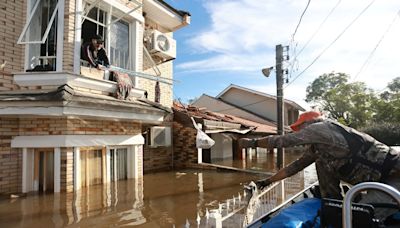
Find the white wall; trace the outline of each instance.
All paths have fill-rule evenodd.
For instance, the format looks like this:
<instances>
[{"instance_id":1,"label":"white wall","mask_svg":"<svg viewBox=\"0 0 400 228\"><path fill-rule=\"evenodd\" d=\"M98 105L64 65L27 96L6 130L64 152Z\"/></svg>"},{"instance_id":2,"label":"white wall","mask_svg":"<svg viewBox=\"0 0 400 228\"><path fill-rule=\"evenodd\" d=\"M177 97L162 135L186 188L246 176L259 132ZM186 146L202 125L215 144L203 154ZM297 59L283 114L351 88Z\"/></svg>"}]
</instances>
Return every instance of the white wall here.
<instances>
[{"instance_id":1,"label":"white wall","mask_svg":"<svg viewBox=\"0 0 400 228\"><path fill-rule=\"evenodd\" d=\"M221 98L223 100L227 102L243 108L243 109L248 110L256 114L271 120L276 121L277 119L276 99L269 99L263 96L262 96L233 88L226 92ZM256 103L257 104L248 105L252 103Z\"/></svg>"},{"instance_id":2,"label":"white wall","mask_svg":"<svg viewBox=\"0 0 400 228\"><path fill-rule=\"evenodd\" d=\"M232 146L232 139L222 134L211 134L211 138L215 140L215 144L211 149L211 160L216 159L221 159L232 158L233 153Z\"/></svg>"},{"instance_id":3,"label":"white wall","mask_svg":"<svg viewBox=\"0 0 400 228\"><path fill-rule=\"evenodd\" d=\"M221 98L222 100L235 105L256 114L265 118L273 121L277 121L277 103L276 99L263 96L259 94L253 93L246 91L234 88L232 88L225 93ZM289 109L294 110L292 106L287 103L284 103L284 124L287 125L291 124L294 120L293 121L293 117L289 117L288 112ZM256 104L250 105L252 103Z\"/></svg>"},{"instance_id":4,"label":"white wall","mask_svg":"<svg viewBox=\"0 0 400 228\"><path fill-rule=\"evenodd\" d=\"M263 119L257 116L246 111L242 110L230 105L223 102L217 99L210 97L206 95L203 95L198 99L191 104L198 107L205 107L210 111L212 111L231 115L244 118L245 119L254 121L260 123L270 124L270 122L266 121Z\"/></svg>"}]
</instances>

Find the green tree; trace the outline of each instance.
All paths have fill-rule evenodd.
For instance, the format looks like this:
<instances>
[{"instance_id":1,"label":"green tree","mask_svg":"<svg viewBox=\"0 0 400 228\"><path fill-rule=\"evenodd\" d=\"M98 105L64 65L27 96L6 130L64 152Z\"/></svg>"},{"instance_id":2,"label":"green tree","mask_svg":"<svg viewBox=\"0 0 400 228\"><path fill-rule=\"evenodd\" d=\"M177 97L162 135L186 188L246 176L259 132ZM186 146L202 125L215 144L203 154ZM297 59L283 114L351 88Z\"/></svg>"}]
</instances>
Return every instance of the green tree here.
<instances>
[{"instance_id":1,"label":"green tree","mask_svg":"<svg viewBox=\"0 0 400 228\"><path fill-rule=\"evenodd\" d=\"M376 99L374 103L375 114L373 118L374 122L389 122L396 123L400 122L400 77L397 77L390 82L387 87L387 90L378 95L380 99Z\"/></svg>"},{"instance_id":2,"label":"green tree","mask_svg":"<svg viewBox=\"0 0 400 228\"><path fill-rule=\"evenodd\" d=\"M374 111L371 107L375 100L374 94L372 90L367 88L365 84L360 82L349 83L349 75L342 73L337 73L333 72L328 74L323 74L316 79L307 87L306 94L306 101L315 105L327 113L329 117L335 119L344 124L357 128L364 126L367 122L371 120Z\"/></svg>"}]
</instances>

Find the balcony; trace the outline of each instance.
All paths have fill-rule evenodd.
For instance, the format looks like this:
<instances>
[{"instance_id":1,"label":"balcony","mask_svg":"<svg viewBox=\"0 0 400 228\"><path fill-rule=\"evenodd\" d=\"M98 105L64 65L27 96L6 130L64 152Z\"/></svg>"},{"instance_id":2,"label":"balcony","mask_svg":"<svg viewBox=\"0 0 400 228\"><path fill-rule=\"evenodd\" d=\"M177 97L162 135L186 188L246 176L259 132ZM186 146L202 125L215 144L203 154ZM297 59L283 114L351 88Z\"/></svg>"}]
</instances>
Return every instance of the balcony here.
<instances>
[{"instance_id":1,"label":"balcony","mask_svg":"<svg viewBox=\"0 0 400 228\"><path fill-rule=\"evenodd\" d=\"M56 72L52 71L46 72L28 72L14 73L14 80L17 85L24 87L31 86L58 87L66 84L72 87L98 91L102 93L107 93L114 94L117 90L118 87L116 82L104 79L104 71L100 71L92 68L82 67L81 70L81 74L76 74L69 72ZM145 98L145 91L134 87L131 91L131 95L135 98Z\"/></svg>"}]
</instances>

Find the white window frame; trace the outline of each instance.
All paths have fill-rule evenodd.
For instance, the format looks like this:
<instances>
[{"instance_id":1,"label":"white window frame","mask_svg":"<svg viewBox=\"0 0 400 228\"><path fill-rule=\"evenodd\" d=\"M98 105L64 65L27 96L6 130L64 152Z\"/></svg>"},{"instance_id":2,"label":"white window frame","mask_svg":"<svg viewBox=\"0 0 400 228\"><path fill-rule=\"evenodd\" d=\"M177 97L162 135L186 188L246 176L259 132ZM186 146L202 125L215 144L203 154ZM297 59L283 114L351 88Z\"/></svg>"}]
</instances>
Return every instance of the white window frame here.
<instances>
[{"instance_id":1,"label":"white window frame","mask_svg":"<svg viewBox=\"0 0 400 228\"><path fill-rule=\"evenodd\" d=\"M44 44L46 41L51 28L54 22L55 16L58 11L57 24L57 38L56 43L57 41L56 54L56 72L61 72L63 68L63 48L64 40L63 42L64 36L64 8L65 0L59 0L52 14L52 16L49 22L45 32L41 41L22 41L22 39L26 33L30 24L34 14L42 0L37 0L31 11L30 9L32 5L33 0L28 0L27 5L27 13L28 13L26 22L24 27L16 44L25 44L25 57L24 70L30 69L29 65L30 61L29 56L29 44Z\"/></svg>"},{"instance_id":2,"label":"white window frame","mask_svg":"<svg viewBox=\"0 0 400 228\"><path fill-rule=\"evenodd\" d=\"M139 5L125 12L118 8L110 4L110 2L106 0L97 1L90 4L90 5L86 10L90 10L95 7L107 13L106 21L106 25L100 22L92 19L87 16L88 13L83 10L80 11L81 25L83 24L84 20L88 20L94 23L106 28L105 38L106 42L106 51L110 56L110 39L111 25L121 20L129 24L129 29L129 35L128 39L129 45L129 58L128 63L127 70L138 71L139 53L136 46L138 45L137 38L138 40L138 23L142 23L144 22L134 17L131 17L131 20L123 20L128 15L130 16L133 12L142 7L142 3L136 1L132 1ZM76 52L74 56L74 60L75 64L79 63L79 67L74 68L74 72L78 74L80 73L80 52L79 55L77 51L81 49L76 48ZM82 5L81 5L80 9L83 9L86 2L87 1L81 0ZM117 9L123 13L121 14L113 13L114 9ZM99 2L104 3L110 7L100 6ZM135 85L137 85L138 80L135 76ZM81 45L79 36L79 43L76 42L76 45ZM113 15L117 19L112 20ZM76 41L78 41L78 37L75 37ZM112 61L110 58L110 62Z\"/></svg>"},{"instance_id":3,"label":"white window frame","mask_svg":"<svg viewBox=\"0 0 400 228\"><path fill-rule=\"evenodd\" d=\"M119 180L116 180L117 176L116 168L117 166L117 161L115 160L116 156L117 149L126 149L127 151L127 159L128 157L127 166L127 176L129 180L130 173L132 168L131 169L132 164L129 164L129 158L131 158L132 154L129 154L133 152L132 147L135 145L126 145L122 146L115 145L111 146L107 146L107 154L106 159L110 159L106 161L106 165L107 173L106 178L108 182L111 182L111 179L115 182ZM113 151L114 155L114 164L111 164L111 151ZM114 171L115 172L111 173L111 166L114 165ZM113 178L111 176L112 174Z\"/></svg>"},{"instance_id":4,"label":"white window frame","mask_svg":"<svg viewBox=\"0 0 400 228\"><path fill-rule=\"evenodd\" d=\"M17 42L17 44L44 44L47 38L51 28L54 22L55 17L62 2L62 6L64 2L63 0L59 0L53 12L49 22L41 40L39 41L22 41L23 37L25 37L26 33L34 15L39 5L42 0L37 0L37 1L29 14L29 17L23 29ZM32 4L28 4L28 6L30 5ZM29 12L29 8L28 8L28 12ZM32 2L32 0L29 1Z\"/></svg>"}]
</instances>

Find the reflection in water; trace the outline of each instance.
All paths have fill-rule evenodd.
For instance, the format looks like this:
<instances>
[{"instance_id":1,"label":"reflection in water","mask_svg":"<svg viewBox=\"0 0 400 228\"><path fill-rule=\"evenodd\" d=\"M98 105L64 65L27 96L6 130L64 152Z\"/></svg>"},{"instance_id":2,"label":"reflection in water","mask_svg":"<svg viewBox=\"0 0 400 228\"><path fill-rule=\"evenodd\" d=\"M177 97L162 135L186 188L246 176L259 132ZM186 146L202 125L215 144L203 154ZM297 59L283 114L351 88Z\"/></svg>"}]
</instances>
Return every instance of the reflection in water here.
<instances>
[{"instance_id":1,"label":"reflection in water","mask_svg":"<svg viewBox=\"0 0 400 228\"><path fill-rule=\"evenodd\" d=\"M253 150L249 149L246 156L246 160L234 160L230 159L222 160L214 160L210 163L221 165L234 167L244 169L256 170L261 171L276 172L278 169L276 165L276 159L277 153L268 153L266 149L262 148L257 148L257 150ZM302 151L298 150L297 151L287 151L285 154L285 165L289 164L294 161L302 155Z\"/></svg>"},{"instance_id":2,"label":"reflection in water","mask_svg":"<svg viewBox=\"0 0 400 228\"><path fill-rule=\"evenodd\" d=\"M226 172L210 170L178 170L180 171L163 172L144 175L144 179L134 180L123 180L110 184L91 186L83 189L74 194L34 194L17 199L0 201L0 227L60 227L64 226L83 227L102 226L169 227L173 226L180 227L189 219L191 224L196 224L195 220L198 214L203 217L206 209L218 208L218 204L243 192L243 184L262 177L251 174L235 172ZM219 164L227 165L242 168L269 171L275 170L273 155L261 152L244 161L220 161ZM309 184L303 178L299 178L297 183L293 183L286 187L286 194L292 194ZM301 154L293 155L286 154L286 158L288 162L295 160ZM311 174L315 180L315 172Z\"/></svg>"},{"instance_id":3,"label":"reflection in water","mask_svg":"<svg viewBox=\"0 0 400 228\"><path fill-rule=\"evenodd\" d=\"M174 223L177 227L185 224L187 217L194 223L198 213L204 214L206 208L215 208L217 204L243 191L241 184L246 183L256 178L254 175L240 173L209 171L183 170L179 172L165 172L145 175L143 180L125 180L109 185L98 185L83 189L75 194L37 194L18 199L0 201L0 227L58 227L71 225L84 227L95 226L126 226L149 227L171 227Z\"/></svg>"}]
</instances>

